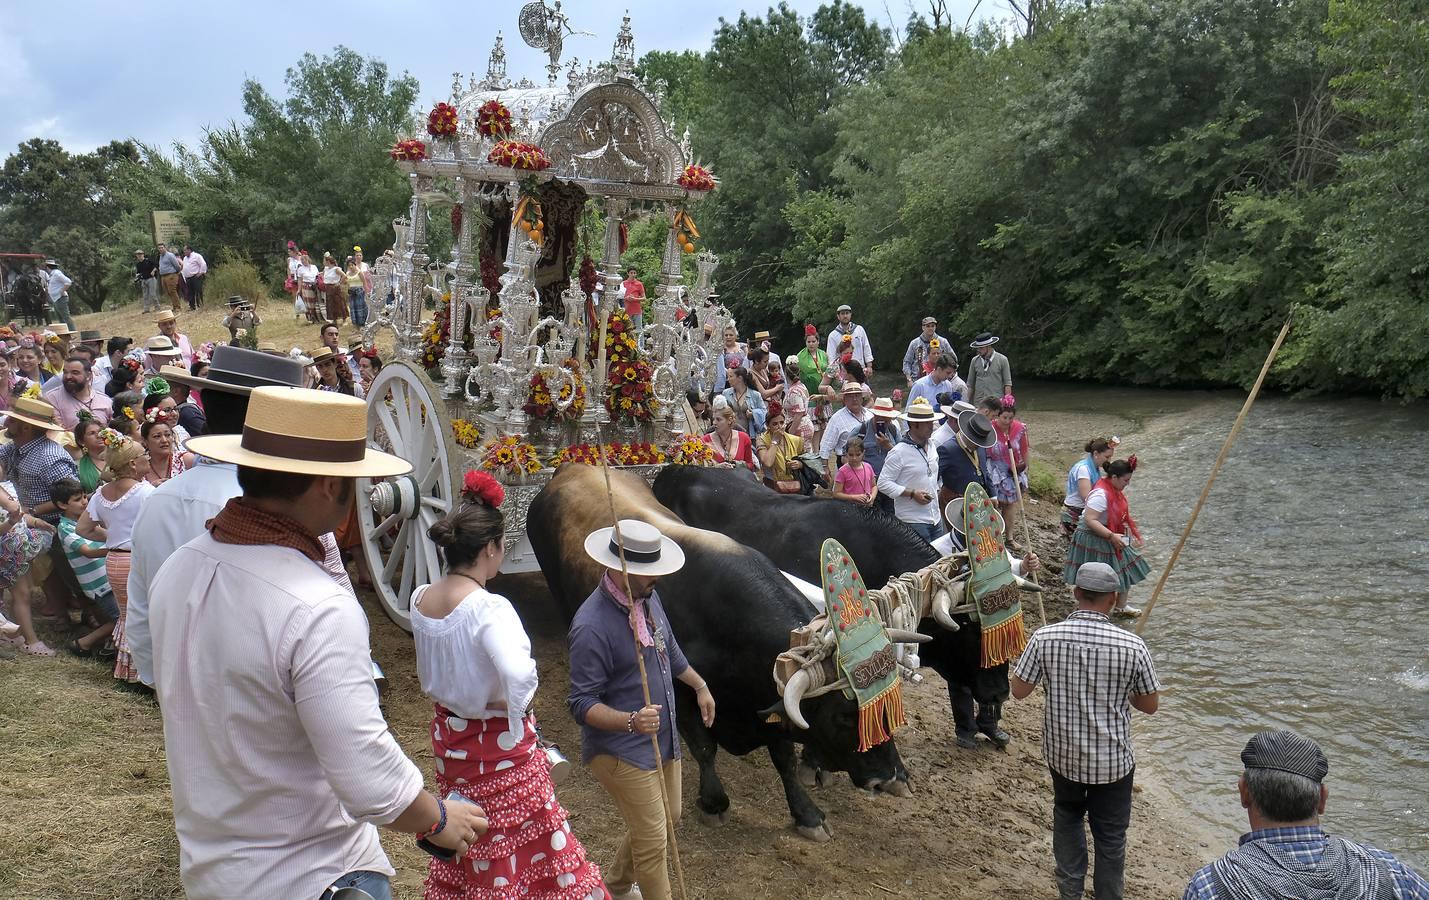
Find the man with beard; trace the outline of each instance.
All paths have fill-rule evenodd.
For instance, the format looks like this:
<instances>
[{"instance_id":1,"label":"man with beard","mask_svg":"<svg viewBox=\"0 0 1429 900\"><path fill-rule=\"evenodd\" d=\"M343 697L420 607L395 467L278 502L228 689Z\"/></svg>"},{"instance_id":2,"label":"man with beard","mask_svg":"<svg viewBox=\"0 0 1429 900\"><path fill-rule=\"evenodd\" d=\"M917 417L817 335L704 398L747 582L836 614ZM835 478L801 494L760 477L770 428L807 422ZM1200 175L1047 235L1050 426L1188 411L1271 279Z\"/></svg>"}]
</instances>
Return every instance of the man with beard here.
<instances>
[{"instance_id":1,"label":"man with beard","mask_svg":"<svg viewBox=\"0 0 1429 900\"><path fill-rule=\"evenodd\" d=\"M93 377L90 363L85 354L70 353L64 364L60 379L52 379L41 396L54 408L59 419L67 429L73 429L78 423L82 412L87 412L102 422L106 422L112 413L112 401L107 395L93 389Z\"/></svg>"}]
</instances>

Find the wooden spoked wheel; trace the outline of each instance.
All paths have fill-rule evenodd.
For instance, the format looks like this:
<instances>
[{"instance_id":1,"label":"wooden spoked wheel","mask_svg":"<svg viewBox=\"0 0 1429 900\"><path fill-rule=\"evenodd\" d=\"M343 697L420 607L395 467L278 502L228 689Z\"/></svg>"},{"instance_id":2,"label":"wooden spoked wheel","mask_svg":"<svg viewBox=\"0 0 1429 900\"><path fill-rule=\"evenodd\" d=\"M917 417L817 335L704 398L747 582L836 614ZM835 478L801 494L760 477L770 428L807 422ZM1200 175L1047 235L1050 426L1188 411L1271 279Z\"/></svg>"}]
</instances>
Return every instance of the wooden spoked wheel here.
<instances>
[{"instance_id":1,"label":"wooden spoked wheel","mask_svg":"<svg viewBox=\"0 0 1429 900\"><path fill-rule=\"evenodd\" d=\"M411 474L381 481L359 480L358 499L362 546L374 583L374 588L387 614L399 625L410 632L410 605L413 588L436 581L442 576L436 549L428 534L429 527L453 509L458 489L452 461L460 458L452 444L450 423L427 375L411 363L400 361L386 365L374 380L368 399L368 445L396 455L414 465Z\"/></svg>"}]
</instances>

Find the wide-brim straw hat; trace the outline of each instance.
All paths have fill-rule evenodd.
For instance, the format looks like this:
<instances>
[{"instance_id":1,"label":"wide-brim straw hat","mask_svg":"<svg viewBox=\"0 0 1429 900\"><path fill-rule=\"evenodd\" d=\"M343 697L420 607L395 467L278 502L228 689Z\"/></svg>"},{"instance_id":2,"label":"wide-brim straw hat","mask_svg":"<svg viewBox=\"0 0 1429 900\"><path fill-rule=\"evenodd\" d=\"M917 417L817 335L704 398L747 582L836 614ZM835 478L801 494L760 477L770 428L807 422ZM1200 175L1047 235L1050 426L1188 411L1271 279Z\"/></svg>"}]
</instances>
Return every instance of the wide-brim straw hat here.
<instances>
[{"instance_id":1,"label":"wide-brim straw hat","mask_svg":"<svg viewBox=\"0 0 1429 900\"><path fill-rule=\"evenodd\" d=\"M986 449L992 446L998 440L990 420L984 414L974 411L964 411L957 416L959 434L964 437L975 446Z\"/></svg>"},{"instance_id":2,"label":"wide-brim straw hat","mask_svg":"<svg viewBox=\"0 0 1429 900\"><path fill-rule=\"evenodd\" d=\"M939 422L944 417L942 413L934 409L925 397L917 397L908 407L906 411L899 416L905 421L911 423L928 423Z\"/></svg>"},{"instance_id":3,"label":"wide-brim straw hat","mask_svg":"<svg viewBox=\"0 0 1429 900\"><path fill-rule=\"evenodd\" d=\"M53 323L46 326L46 330L59 337L73 337L79 333L69 328L68 324L62 323Z\"/></svg>"},{"instance_id":4,"label":"wide-brim straw hat","mask_svg":"<svg viewBox=\"0 0 1429 900\"><path fill-rule=\"evenodd\" d=\"M948 417L954 420L964 412L976 412L976 407L972 404L964 400L956 400L950 405L944 405L940 406L941 411Z\"/></svg>"},{"instance_id":5,"label":"wide-brim straw hat","mask_svg":"<svg viewBox=\"0 0 1429 900\"><path fill-rule=\"evenodd\" d=\"M22 396L15 398L6 415L48 431L63 431L68 429L58 420L55 409L51 404L42 400Z\"/></svg>"},{"instance_id":6,"label":"wide-brim straw hat","mask_svg":"<svg viewBox=\"0 0 1429 900\"><path fill-rule=\"evenodd\" d=\"M999 337L989 332L985 332L980 334L969 344L970 348L975 349L986 346L991 346L999 341Z\"/></svg>"},{"instance_id":7,"label":"wide-brim straw hat","mask_svg":"<svg viewBox=\"0 0 1429 900\"><path fill-rule=\"evenodd\" d=\"M159 314L155 320L156 324L161 324L170 321L176 321L177 315L173 310L165 310Z\"/></svg>"},{"instance_id":8,"label":"wide-brim straw hat","mask_svg":"<svg viewBox=\"0 0 1429 900\"><path fill-rule=\"evenodd\" d=\"M616 544L615 527L600 528L588 535L584 543L585 552L600 565L619 572L622 568L620 548L624 549L624 570L633 575L654 577L671 574L682 569L686 557L677 543L665 536L654 526L640 520L622 519L619 523L619 545Z\"/></svg>"},{"instance_id":9,"label":"wide-brim straw hat","mask_svg":"<svg viewBox=\"0 0 1429 900\"><path fill-rule=\"evenodd\" d=\"M334 358L338 355L330 347L324 346L311 352L308 356L312 364L316 365Z\"/></svg>"},{"instance_id":10,"label":"wide-brim straw hat","mask_svg":"<svg viewBox=\"0 0 1429 900\"><path fill-rule=\"evenodd\" d=\"M843 395L857 394L861 396L864 392L864 386L858 382L850 380L842 387L840 393Z\"/></svg>"},{"instance_id":11,"label":"wide-brim straw hat","mask_svg":"<svg viewBox=\"0 0 1429 900\"><path fill-rule=\"evenodd\" d=\"M770 333L767 331L758 331L753 335L753 340L759 341L768 340L770 339Z\"/></svg>"},{"instance_id":12,"label":"wide-brim straw hat","mask_svg":"<svg viewBox=\"0 0 1429 900\"><path fill-rule=\"evenodd\" d=\"M943 511L944 517L954 531L959 535L964 535L964 518L963 514L964 498L956 497L946 504Z\"/></svg>"},{"instance_id":13,"label":"wide-brim straw hat","mask_svg":"<svg viewBox=\"0 0 1429 900\"><path fill-rule=\"evenodd\" d=\"M367 406L363 401L341 394L294 387L260 387L252 390L242 435L210 435L189 439L185 449L208 458L264 470L320 476L384 478L406 474L412 470L410 462L367 446Z\"/></svg>"},{"instance_id":14,"label":"wide-brim straw hat","mask_svg":"<svg viewBox=\"0 0 1429 900\"><path fill-rule=\"evenodd\" d=\"M80 343L102 342L104 339L102 334L99 330L91 329L84 329L79 332L79 339Z\"/></svg>"},{"instance_id":15,"label":"wide-brim straw hat","mask_svg":"<svg viewBox=\"0 0 1429 900\"><path fill-rule=\"evenodd\" d=\"M248 396L256 387L304 387L302 364L287 357L228 345L216 345L207 376L195 376L179 366L163 366L159 373L167 380L195 388Z\"/></svg>"},{"instance_id":16,"label":"wide-brim straw hat","mask_svg":"<svg viewBox=\"0 0 1429 900\"><path fill-rule=\"evenodd\" d=\"M166 336L158 335L146 339L144 346L144 352L153 356L180 356L183 352Z\"/></svg>"},{"instance_id":17,"label":"wide-brim straw hat","mask_svg":"<svg viewBox=\"0 0 1429 900\"><path fill-rule=\"evenodd\" d=\"M876 399L869 409L874 416L887 419L896 419L900 418L900 414L890 397L881 397Z\"/></svg>"}]
</instances>

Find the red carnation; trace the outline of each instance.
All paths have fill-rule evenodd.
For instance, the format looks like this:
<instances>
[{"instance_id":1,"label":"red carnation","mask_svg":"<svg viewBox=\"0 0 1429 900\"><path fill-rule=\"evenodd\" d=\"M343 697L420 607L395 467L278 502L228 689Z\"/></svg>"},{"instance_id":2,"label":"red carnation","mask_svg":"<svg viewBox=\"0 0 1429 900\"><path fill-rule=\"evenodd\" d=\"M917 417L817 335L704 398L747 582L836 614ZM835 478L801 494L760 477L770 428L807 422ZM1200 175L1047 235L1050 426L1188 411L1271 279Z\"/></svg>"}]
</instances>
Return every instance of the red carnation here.
<instances>
[{"instance_id":1,"label":"red carnation","mask_svg":"<svg viewBox=\"0 0 1429 900\"><path fill-rule=\"evenodd\" d=\"M462 493L471 500L484 503L493 508L498 508L504 500L505 494L503 486L491 476L479 470L469 470L464 474Z\"/></svg>"}]
</instances>

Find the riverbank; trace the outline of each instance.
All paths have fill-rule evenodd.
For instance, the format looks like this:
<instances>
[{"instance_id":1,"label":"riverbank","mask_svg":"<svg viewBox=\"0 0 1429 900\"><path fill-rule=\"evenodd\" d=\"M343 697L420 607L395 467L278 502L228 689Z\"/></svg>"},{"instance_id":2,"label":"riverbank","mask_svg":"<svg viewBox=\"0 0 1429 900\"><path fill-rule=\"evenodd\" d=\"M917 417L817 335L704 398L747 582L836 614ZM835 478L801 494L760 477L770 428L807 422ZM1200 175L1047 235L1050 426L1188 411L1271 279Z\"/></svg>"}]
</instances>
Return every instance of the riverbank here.
<instances>
[{"instance_id":1,"label":"riverbank","mask_svg":"<svg viewBox=\"0 0 1429 900\"><path fill-rule=\"evenodd\" d=\"M836 833L829 844L811 844L793 834L778 781L765 753L719 761L733 805L730 824L715 830L699 824L692 808L698 785L693 764L684 771L684 821L677 832L691 898L878 898L897 896L981 900L988 897L1054 898L1050 843L1051 789L1040 751L1042 695L1006 705L1005 726L1015 739L1006 752L961 750L955 747L945 685L929 670L924 683L907 686L908 724L896 737L916 791L911 799L866 795L841 776L814 795ZM102 667L70 656L40 660L5 652L0 660L0 726L7 738L0 745L0 795L1 897L123 900L182 897L159 712L151 698L117 687ZM1193 870L1220 852L1166 796L1158 761L1142 754L1128 854L1128 896L1178 897ZM577 757L578 731L565 710L566 654L562 631L540 576L520 576L492 584L515 601L531 632L542 678L535 709L547 735ZM431 780L430 703L420 693L410 636L391 623L367 594L373 651L390 679L384 706L393 734ZM580 767L560 792L576 831L597 861L609 861L621 830L609 798ZM384 845L398 870L397 897L418 898L427 860L409 838L383 832ZM1054 509L1043 503L1032 508L1033 543L1050 570L1059 565L1060 539ZM1061 618L1071 604L1067 592L1054 577L1044 600L1049 618ZM1030 601L1029 620L1036 623L1036 602Z\"/></svg>"}]
</instances>

